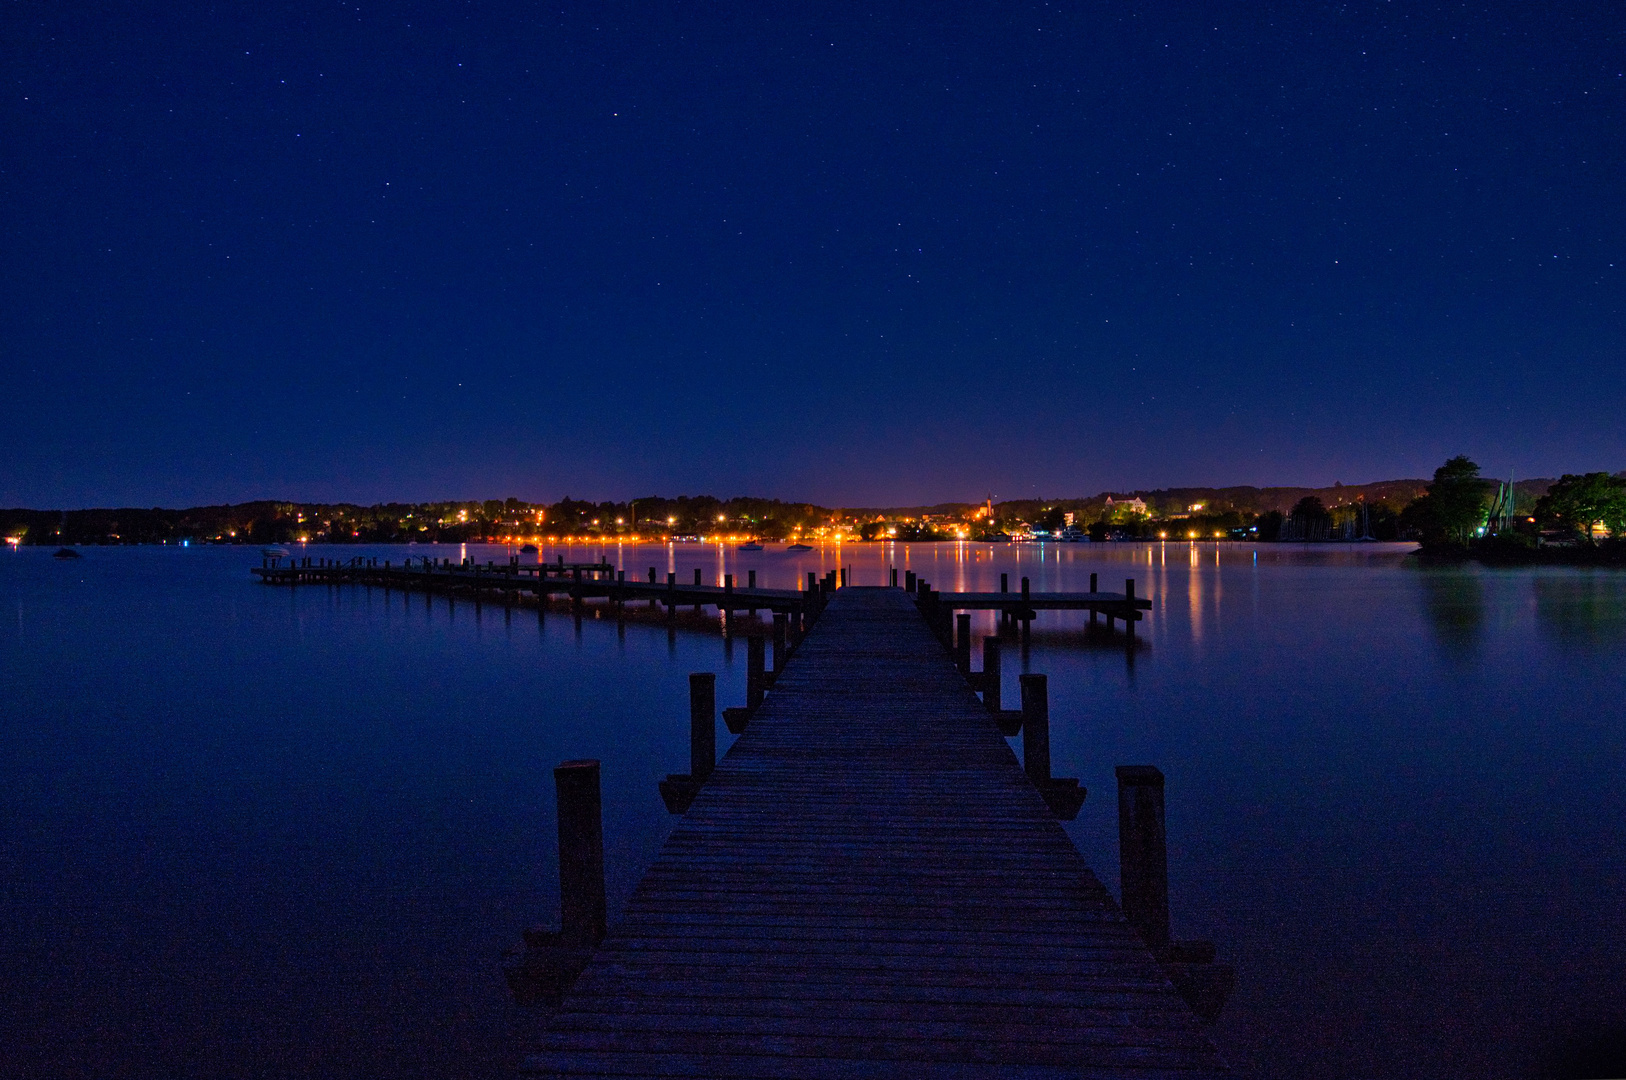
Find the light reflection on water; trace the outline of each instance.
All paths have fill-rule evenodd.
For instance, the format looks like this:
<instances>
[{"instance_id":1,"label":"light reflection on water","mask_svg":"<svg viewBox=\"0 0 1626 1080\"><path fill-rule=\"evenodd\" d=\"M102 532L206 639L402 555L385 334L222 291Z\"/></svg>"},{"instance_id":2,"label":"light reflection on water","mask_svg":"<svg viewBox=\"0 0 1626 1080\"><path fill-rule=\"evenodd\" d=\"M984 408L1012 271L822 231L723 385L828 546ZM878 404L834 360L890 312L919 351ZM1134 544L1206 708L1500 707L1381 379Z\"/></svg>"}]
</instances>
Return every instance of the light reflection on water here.
<instances>
[{"instance_id":1,"label":"light reflection on water","mask_svg":"<svg viewBox=\"0 0 1626 1080\"><path fill-rule=\"evenodd\" d=\"M36 1066L55 1075L499 1075L525 1021L505 1000L495 954L556 908L550 766L571 756L603 758L611 900L622 902L670 828L654 782L686 764L687 672L718 670L720 706L743 700L743 667L714 617L684 614L670 635L662 613L634 610L627 621L348 588L268 589L249 580L253 549L91 549L75 564L32 549L0 555L0 701L0 844L7 1009L0 1010L0 1074ZM1024 670L1050 675L1055 768L1093 791L1070 832L1103 881L1117 889L1113 765L1152 762L1168 774L1172 901L1176 935L1213 938L1241 978L1215 1034L1232 1060L1257 1077L1514 1075L1555 1026L1590 1012L1622 1011L1625 741L1626 575L1594 571L1419 566L1396 546L889 544L748 553L703 544L565 549L568 561L603 555L633 578L656 572L794 588L810 573L851 566L854 584L881 585L894 565L951 590L1019 589L1084 590L1092 571L1113 591L1129 576L1154 604L1133 654L1074 614L1042 614L1028 647L1009 649L1007 701ZM303 554L458 557L462 548L346 547ZM468 547L471 558L506 561L507 549ZM992 613L975 614L978 634L997 632Z\"/></svg>"}]
</instances>

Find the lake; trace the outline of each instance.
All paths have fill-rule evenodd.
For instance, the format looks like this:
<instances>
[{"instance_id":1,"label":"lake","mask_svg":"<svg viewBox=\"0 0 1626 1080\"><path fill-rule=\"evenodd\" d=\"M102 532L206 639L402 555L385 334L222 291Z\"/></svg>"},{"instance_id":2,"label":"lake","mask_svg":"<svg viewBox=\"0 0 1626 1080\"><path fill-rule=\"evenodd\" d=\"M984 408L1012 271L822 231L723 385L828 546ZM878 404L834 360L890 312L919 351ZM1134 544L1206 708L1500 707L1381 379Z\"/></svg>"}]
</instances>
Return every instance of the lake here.
<instances>
[{"instance_id":1,"label":"lake","mask_svg":"<svg viewBox=\"0 0 1626 1080\"><path fill-rule=\"evenodd\" d=\"M713 617L582 617L348 587L274 588L254 582L255 548L87 548L81 561L52 560L49 548L0 552L0 1074L10 1077L504 1076L535 1019L510 1002L498 960L524 927L558 918L551 766L575 757L602 758L611 918L671 829L655 782L687 767L687 674L717 671L719 706L743 704L745 656ZM1079 777L1091 794L1069 832L1104 884L1117 893L1115 764L1156 764L1166 773L1174 935L1214 940L1239 980L1213 1035L1230 1062L1252 1077L1532 1076L1561 1042L1626 1012L1626 573L1552 568L1422 567L1404 545L1169 544L879 544L746 554L708 544L571 547L569 559L603 555L633 575L758 572L761 586L792 587L809 572L851 565L855 584L881 584L888 567L916 570L941 590L997 589L1001 571L1039 591L1120 587L1129 576L1154 603L1134 651L1085 633L1083 613L1041 613L1027 649L1006 648L1007 702L1023 670L1049 674L1055 774ZM471 546L304 548L312 556L508 558L507 548Z\"/></svg>"}]
</instances>

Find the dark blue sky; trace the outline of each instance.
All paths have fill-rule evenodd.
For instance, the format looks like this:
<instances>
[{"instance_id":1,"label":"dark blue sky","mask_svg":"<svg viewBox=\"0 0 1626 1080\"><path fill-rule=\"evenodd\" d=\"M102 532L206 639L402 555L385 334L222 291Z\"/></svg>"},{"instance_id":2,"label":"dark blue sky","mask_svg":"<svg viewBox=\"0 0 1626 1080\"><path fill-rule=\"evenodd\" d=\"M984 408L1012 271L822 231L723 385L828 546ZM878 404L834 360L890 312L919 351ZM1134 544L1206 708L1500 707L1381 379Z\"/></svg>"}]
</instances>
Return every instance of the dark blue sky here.
<instances>
[{"instance_id":1,"label":"dark blue sky","mask_svg":"<svg viewBox=\"0 0 1626 1080\"><path fill-rule=\"evenodd\" d=\"M0 374L0 505L178 504L260 498L616 497L698 491L765 494L849 504L1070 494L1170 484L1355 482L1427 472L1462 451L1502 476L1626 467L1626 175L1626 9L1617 4L1140 4L1099 3L886 6L721 4L7 4L0 16Z\"/></svg>"}]
</instances>

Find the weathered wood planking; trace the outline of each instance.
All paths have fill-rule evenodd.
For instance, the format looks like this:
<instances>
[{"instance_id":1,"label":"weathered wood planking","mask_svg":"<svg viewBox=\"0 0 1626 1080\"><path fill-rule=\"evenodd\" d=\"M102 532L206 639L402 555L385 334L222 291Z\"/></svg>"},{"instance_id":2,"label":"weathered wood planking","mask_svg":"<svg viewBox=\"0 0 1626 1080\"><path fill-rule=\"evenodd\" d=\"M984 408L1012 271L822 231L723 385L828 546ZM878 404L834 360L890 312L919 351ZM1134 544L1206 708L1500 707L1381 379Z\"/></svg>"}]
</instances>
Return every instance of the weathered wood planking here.
<instances>
[{"instance_id":1,"label":"weathered wood planking","mask_svg":"<svg viewBox=\"0 0 1626 1080\"><path fill-rule=\"evenodd\" d=\"M1211 1042L1029 783L1013 753L904 592L851 588L838 591L741 736L702 789L524 1066L527 1072L553 1076L812 1077L1198 1077L1227 1072Z\"/></svg>"}]
</instances>

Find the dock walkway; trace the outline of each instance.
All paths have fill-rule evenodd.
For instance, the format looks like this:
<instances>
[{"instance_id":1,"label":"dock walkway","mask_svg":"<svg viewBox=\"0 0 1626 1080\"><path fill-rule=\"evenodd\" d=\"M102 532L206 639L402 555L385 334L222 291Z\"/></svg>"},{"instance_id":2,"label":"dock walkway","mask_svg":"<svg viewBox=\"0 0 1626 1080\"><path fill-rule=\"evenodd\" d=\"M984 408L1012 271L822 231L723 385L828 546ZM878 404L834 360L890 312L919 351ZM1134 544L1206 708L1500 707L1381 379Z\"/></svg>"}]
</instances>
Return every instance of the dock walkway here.
<instances>
[{"instance_id":1,"label":"dock walkway","mask_svg":"<svg viewBox=\"0 0 1626 1080\"><path fill-rule=\"evenodd\" d=\"M733 747L713 772L550 1024L525 1071L549 1076L1038 1078L1218 1076L1227 1072L1204 1030L1061 828L949 655L903 590L848 588L836 591Z\"/></svg>"}]
</instances>

